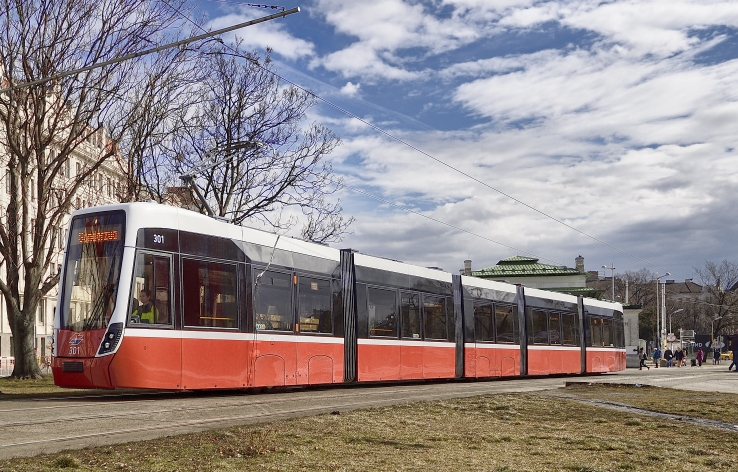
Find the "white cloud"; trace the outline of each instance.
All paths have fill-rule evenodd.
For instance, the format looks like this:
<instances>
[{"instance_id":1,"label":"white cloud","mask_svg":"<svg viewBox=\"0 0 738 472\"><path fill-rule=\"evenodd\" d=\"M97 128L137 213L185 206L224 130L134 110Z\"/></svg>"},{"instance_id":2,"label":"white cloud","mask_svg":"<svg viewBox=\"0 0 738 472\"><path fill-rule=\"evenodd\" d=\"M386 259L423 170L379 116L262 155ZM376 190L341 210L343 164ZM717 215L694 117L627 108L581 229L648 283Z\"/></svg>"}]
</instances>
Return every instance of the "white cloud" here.
<instances>
[{"instance_id":1,"label":"white cloud","mask_svg":"<svg viewBox=\"0 0 738 472\"><path fill-rule=\"evenodd\" d=\"M338 32L358 39L344 49L329 54L312 62L313 66L322 66L345 77L384 78L399 80L415 79L419 74L409 69L426 55L450 50L478 39L479 35L473 26L456 17L441 19L434 17L431 11L434 5L412 4L398 0L381 0L377 2L356 2L349 0L317 0L317 7L325 13L325 20ZM418 50L411 57L403 57L403 53L412 50Z\"/></svg>"},{"instance_id":2,"label":"white cloud","mask_svg":"<svg viewBox=\"0 0 738 472\"><path fill-rule=\"evenodd\" d=\"M353 84L351 81L347 82L345 86L340 89L340 93L341 93L348 96L352 96L356 95L359 91L360 87L360 84Z\"/></svg>"},{"instance_id":3,"label":"white cloud","mask_svg":"<svg viewBox=\"0 0 738 472\"><path fill-rule=\"evenodd\" d=\"M248 27L226 35L226 39L237 37L243 41L243 45L246 49L255 48L261 50L271 47L276 53L287 59L294 60L302 58L309 58L315 55L315 49L313 44L300 38L296 38L286 31L283 24L272 22L268 22ZM244 22L254 18L250 16L233 13L213 19L208 26L213 29L217 29Z\"/></svg>"},{"instance_id":4,"label":"white cloud","mask_svg":"<svg viewBox=\"0 0 738 472\"><path fill-rule=\"evenodd\" d=\"M318 56L309 42L296 55L343 77L342 100L372 99L372 85L387 79L408 82L416 93L438 109L447 104L437 96L451 97L454 103L481 120L473 129L430 132L407 132L395 123L382 124L388 131L490 185L637 256L633 258L614 251L460 175L409 148L378 134L354 119L314 117L336 130L345 143L329 157L337 172L346 176L347 183L475 233L570 266L580 252L594 267L613 262L622 270L643 268L642 258L667 266L676 278L691 276L691 268L709 259L730 258L737 223L730 216L738 202L738 139L734 130L738 117L738 59L703 65L694 60L698 53L723 47L716 26L738 27L736 2L643 1L584 1L563 2L458 0L439 3L386 0L374 4L334 0L316 1L327 23L351 43ZM479 268L516 252L347 191L341 194L347 212L358 217L353 234L342 246L425 265L437 265L453 271L469 256ZM485 57L483 47L473 61L455 62L452 54L441 70L431 71L426 58L472 44L512 41L531 32L547 22L584 34L572 36L573 44L528 53ZM383 100L396 98L385 86ZM452 110L449 122L461 117Z\"/></svg>"}]
</instances>

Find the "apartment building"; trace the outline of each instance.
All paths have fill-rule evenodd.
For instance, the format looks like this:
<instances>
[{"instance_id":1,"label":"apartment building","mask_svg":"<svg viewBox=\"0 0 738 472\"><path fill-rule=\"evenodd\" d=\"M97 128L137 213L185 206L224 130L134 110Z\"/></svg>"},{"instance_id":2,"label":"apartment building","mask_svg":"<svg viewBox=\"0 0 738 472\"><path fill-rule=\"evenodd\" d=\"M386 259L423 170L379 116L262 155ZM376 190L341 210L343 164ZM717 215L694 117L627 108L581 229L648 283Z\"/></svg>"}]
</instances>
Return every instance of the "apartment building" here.
<instances>
[{"instance_id":1,"label":"apartment building","mask_svg":"<svg viewBox=\"0 0 738 472\"><path fill-rule=\"evenodd\" d=\"M72 200L73 205L60 226L56 231L58 236L55 251L55 262L45 269L52 274L61 269L64 247L66 243L69 214L76 209L119 202L125 188L125 164L120 153L116 152L115 157L109 159L88 178L84 185L77 191ZM106 136L103 129L90 135L88 139L78 147L70 159L66 161L58 178L60 183L58 191L52 191L48 196L52 208L58 206L62 197L58 192L63 192L64 183L89 169L97 161L100 154L108 146L117 148L116 144ZM53 289L44 297L37 310L35 328L35 345L37 356L50 356L53 336L53 323L57 300L57 290ZM8 319L6 305L0 294L0 358L14 357L14 352L10 325ZM5 211L10 201L10 182L6 173L0 176L0 218L5 218ZM31 181L30 204L35 205L36 197L34 189L35 182ZM0 265L0 278L5 276L4 269ZM52 159L56 151L52 148L49 152ZM0 153L0 162L7 162Z\"/></svg>"}]
</instances>

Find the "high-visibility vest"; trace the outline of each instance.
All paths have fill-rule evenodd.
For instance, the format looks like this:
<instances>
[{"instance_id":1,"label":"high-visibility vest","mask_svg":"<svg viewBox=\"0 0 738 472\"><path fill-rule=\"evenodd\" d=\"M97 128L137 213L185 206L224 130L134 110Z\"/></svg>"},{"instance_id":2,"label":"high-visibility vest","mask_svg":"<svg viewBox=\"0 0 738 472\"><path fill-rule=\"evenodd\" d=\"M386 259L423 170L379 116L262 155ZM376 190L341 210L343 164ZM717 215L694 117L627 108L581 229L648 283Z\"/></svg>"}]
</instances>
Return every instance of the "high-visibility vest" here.
<instances>
[{"instance_id":1,"label":"high-visibility vest","mask_svg":"<svg viewBox=\"0 0 738 472\"><path fill-rule=\"evenodd\" d=\"M134 312L135 315L137 313L140 319L140 322L145 322L153 324L157 322L156 318L158 314L156 309L153 303L149 303L147 311L143 311L144 306L140 305Z\"/></svg>"}]
</instances>

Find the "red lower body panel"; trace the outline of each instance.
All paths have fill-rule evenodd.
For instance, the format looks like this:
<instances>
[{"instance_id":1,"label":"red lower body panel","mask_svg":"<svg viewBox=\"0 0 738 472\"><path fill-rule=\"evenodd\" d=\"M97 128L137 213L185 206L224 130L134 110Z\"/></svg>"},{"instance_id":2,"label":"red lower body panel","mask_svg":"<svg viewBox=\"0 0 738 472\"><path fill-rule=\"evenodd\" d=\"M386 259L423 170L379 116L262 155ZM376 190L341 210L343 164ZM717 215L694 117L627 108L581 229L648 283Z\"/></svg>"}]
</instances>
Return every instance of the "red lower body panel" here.
<instances>
[{"instance_id":1,"label":"red lower body panel","mask_svg":"<svg viewBox=\"0 0 738 472\"><path fill-rule=\"evenodd\" d=\"M479 344L467 344L465 351L465 376L472 378L501 377L506 377L515 376L520 374L520 348L518 345L498 344Z\"/></svg>"},{"instance_id":2,"label":"red lower body panel","mask_svg":"<svg viewBox=\"0 0 738 472\"><path fill-rule=\"evenodd\" d=\"M587 359L586 364L588 373L601 373L621 371L625 369L626 361L626 355L625 350L612 348L593 348L587 347Z\"/></svg>"},{"instance_id":3,"label":"red lower body panel","mask_svg":"<svg viewBox=\"0 0 738 472\"><path fill-rule=\"evenodd\" d=\"M581 370L581 348L573 346L572 347L554 346L534 346L528 347L528 375L535 375L568 374L578 374Z\"/></svg>"},{"instance_id":4,"label":"red lower body panel","mask_svg":"<svg viewBox=\"0 0 738 472\"><path fill-rule=\"evenodd\" d=\"M426 379L455 378L455 344L447 342L424 342L365 339L360 339L357 347L358 379L361 382Z\"/></svg>"}]
</instances>

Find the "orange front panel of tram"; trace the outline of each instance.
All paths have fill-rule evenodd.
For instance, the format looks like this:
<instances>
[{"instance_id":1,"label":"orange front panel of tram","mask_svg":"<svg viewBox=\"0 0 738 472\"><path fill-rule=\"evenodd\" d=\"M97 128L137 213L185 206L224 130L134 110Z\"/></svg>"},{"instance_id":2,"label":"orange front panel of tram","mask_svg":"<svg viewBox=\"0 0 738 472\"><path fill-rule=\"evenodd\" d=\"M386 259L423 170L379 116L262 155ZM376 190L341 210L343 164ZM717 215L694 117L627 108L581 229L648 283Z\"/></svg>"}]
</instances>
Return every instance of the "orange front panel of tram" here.
<instances>
[{"instance_id":1,"label":"orange front panel of tram","mask_svg":"<svg viewBox=\"0 0 738 472\"><path fill-rule=\"evenodd\" d=\"M181 378L182 361L181 356L181 340L177 337L139 337L131 335L123 337L119 348L112 358L109 369L112 387L119 388L182 389Z\"/></svg>"}]
</instances>

